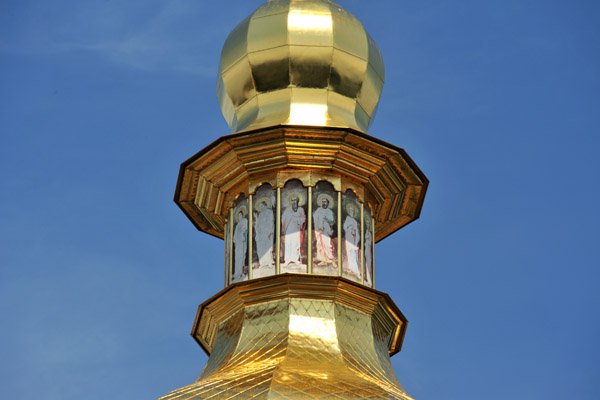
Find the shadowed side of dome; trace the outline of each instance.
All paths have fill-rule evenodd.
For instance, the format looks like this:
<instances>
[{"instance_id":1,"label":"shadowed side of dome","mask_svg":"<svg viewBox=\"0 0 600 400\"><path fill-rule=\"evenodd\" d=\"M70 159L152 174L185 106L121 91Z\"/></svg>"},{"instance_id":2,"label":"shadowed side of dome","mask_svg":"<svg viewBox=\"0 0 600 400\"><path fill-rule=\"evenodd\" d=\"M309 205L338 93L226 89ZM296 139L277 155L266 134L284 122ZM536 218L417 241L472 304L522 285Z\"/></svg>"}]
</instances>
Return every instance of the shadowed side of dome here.
<instances>
[{"instance_id":1,"label":"shadowed side of dome","mask_svg":"<svg viewBox=\"0 0 600 400\"><path fill-rule=\"evenodd\" d=\"M237 132L284 124L295 125L346 127L366 132L373 120L384 82L384 67L382 57L375 43L355 17L335 3L327 0L283 0L267 2L237 26L227 39L222 51L217 88L217 94L222 111L232 131Z\"/></svg>"}]
</instances>

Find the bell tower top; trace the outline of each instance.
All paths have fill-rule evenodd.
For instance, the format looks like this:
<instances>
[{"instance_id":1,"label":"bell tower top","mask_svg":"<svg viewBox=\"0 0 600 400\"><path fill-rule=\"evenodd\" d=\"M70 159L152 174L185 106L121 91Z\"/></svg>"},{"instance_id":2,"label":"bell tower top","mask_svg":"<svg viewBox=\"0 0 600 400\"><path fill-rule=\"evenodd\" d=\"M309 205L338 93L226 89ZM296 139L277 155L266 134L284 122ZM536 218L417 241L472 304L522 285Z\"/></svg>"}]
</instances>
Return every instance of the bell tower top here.
<instances>
[{"instance_id":1,"label":"bell tower top","mask_svg":"<svg viewBox=\"0 0 600 400\"><path fill-rule=\"evenodd\" d=\"M428 185L428 180L404 150L365 134L373 120L384 81L383 62L377 46L354 16L330 0L272 0L264 4L238 25L228 37L222 51L217 89L220 106L233 133L213 142L182 164L174 200L199 230L224 239L224 264L201 268L224 268L224 289L199 307L191 335L210 356L205 370L195 383L171 392L160 400L301 398L374 399L411 400L396 378L388 357L400 351L407 321L388 296L375 290L375 243L418 218ZM402 262L399 253L393 264Z\"/></svg>"}]
</instances>

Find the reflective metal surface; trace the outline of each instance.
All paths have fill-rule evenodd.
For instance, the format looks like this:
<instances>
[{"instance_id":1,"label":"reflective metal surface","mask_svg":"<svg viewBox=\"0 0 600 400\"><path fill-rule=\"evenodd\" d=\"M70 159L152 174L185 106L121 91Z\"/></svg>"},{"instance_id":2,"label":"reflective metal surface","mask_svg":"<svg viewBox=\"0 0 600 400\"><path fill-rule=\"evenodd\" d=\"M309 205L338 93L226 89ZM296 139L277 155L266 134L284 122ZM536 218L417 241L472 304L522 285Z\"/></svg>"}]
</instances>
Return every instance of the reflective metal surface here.
<instances>
[{"instance_id":1,"label":"reflective metal surface","mask_svg":"<svg viewBox=\"0 0 600 400\"><path fill-rule=\"evenodd\" d=\"M210 355L207 365L196 383L173 391L160 399L350 399L410 399L397 380L391 365L389 355L399 350L407 321L387 295L352 283L342 278L326 277L311 277L304 275L285 275L237 284L221 292L200 307L192 334Z\"/></svg>"},{"instance_id":2,"label":"reflective metal surface","mask_svg":"<svg viewBox=\"0 0 600 400\"><path fill-rule=\"evenodd\" d=\"M272 0L261 6L229 35L222 52L217 91L221 109L234 134L219 139L182 164L174 200L198 229L225 240L225 289L200 306L191 335L211 357L197 382L164 395L163 400L204 399L409 399L396 378L389 357L400 351L407 321L388 296L371 288L374 284L374 244L419 217L429 181L404 150L365 134L375 115L384 80L384 68L379 50L357 19L330 0Z\"/></svg>"},{"instance_id":3,"label":"reflective metal surface","mask_svg":"<svg viewBox=\"0 0 600 400\"><path fill-rule=\"evenodd\" d=\"M227 39L222 51L217 90L218 99L223 113L232 131L236 132L283 124L321 126L347 127L366 132L374 117L384 81L384 67L382 57L375 43L355 17L335 3L328 0L274 0L266 3L238 25Z\"/></svg>"},{"instance_id":4,"label":"reflective metal surface","mask_svg":"<svg viewBox=\"0 0 600 400\"><path fill-rule=\"evenodd\" d=\"M428 184L428 180L404 150L365 134L348 129L284 126L224 136L182 164L175 196L176 202L198 229L223 239L224 225L235 200L242 192L247 196L254 193L261 184L267 182L274 188L282 188L290 179L298 179L307 187L313 187L321 180L329 181L338 193L351 189L358 197L359 202L369 206L371 216L375 218L373 242L377 242L419 217Z\"/></svg>"}]
</instances>

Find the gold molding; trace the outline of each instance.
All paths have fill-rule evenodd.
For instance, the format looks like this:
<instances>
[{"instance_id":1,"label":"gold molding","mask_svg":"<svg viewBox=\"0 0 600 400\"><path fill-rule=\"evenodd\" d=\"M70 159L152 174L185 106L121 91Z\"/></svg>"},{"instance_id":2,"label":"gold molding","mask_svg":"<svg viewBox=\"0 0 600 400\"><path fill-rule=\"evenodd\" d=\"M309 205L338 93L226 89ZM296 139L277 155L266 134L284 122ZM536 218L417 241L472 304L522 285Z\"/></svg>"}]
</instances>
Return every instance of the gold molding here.
<instances>
[{"instance_id":1,"label":"gold molding","mask_svg":"<svg viewBox=\"0 0 600 400\"><path fill-rule=\"evenodd\" d=\"M227 213L239 192L249 196L264 182L268 182L275 188L281 188L288 179L300 179L305 186L313 186L320 180L327 180L340 192L348 188L354 190L360 201L369 203L377 225L373 242L377 242L409 223L418 218L423 203L428 181L404 150L352 129L290 126L280 126L224 136L182 164L174 200L198 229L223 239L223 228Z\"/></svg>"},{"instance_id":2,"label":"gold molding","mask_svg":"<svg viewBox=\"0 0 600 400\"><path fill-rule=\"evenodd\" d=\"M191 335L210 356L202 373L195 383L175 390L161 398L165 400L186 399L286 399L312 398L413 400L406 393L395 376L389 357L399 351L407 323L406 319L387 295L343 278L300 274L287 274L234 284L203 303L199 308Z\"/></svg>"},{"instance_id":3,"label":"gold molding","mask_svg":"<svg viewBox=\"0 0 600 400\"><path fill-rule=\"evenodd\" d=\"M408 321L392 300L387 294L339 276L333 276L298 274L282 274L234 283L213 296L199 306L191 334L194 339L209 356L212 351L219 325L231 317L246 306L285 298L326 299L335 301L362 312L372 315L385 325L393 328L394 332L389 342L389 356L397 354L401 349Z\"/></svg>"}]
</instances>

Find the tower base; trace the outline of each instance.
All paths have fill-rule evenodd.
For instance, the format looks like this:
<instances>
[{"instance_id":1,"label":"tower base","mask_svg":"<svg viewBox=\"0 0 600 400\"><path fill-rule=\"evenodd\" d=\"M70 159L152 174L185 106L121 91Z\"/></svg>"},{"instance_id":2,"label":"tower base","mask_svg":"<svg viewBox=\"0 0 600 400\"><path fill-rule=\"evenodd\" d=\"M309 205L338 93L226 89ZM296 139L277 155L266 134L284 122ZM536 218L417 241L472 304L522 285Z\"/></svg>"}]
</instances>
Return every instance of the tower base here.
<instances>
[{"instance_id":1,"label":"tower base","mask_svg":"<svg viewBox=\"0 0 600 400\"><path fill-rule=\"evenodd\" d=\"M390 357L400 350L407 321L388 295L339 277L284 274L231 285L201 305L192 332L194 338L210 356L204 371L194 384L173 391L159 399L391 399L410 400L397 379L391 366Z\"/></svg>"}]
</instances>

